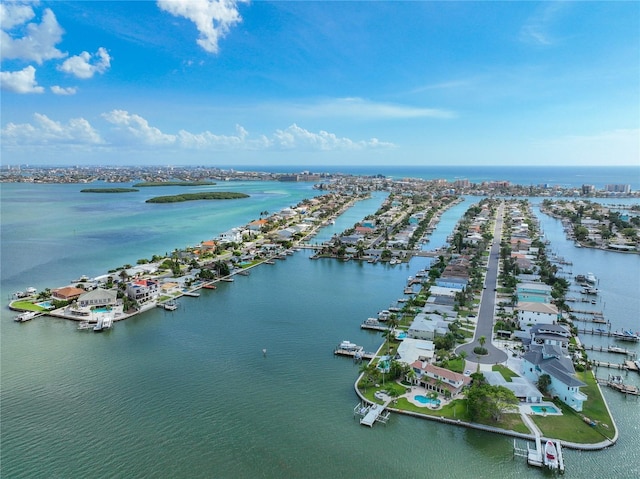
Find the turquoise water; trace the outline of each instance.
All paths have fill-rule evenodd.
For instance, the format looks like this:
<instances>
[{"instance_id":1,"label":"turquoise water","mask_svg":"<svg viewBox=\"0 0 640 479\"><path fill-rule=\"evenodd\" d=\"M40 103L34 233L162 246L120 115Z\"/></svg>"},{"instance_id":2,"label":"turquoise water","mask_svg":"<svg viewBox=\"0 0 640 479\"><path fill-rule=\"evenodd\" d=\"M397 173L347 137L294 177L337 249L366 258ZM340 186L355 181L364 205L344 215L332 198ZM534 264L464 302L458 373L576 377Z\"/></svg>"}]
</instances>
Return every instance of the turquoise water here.
<instances>
[{"instance_id":1,"label":"turquoise water","mask_svg":"<svg viewBox=\"0 0 640 479\"><path fill-rule=\"evenodd\" d=\"M47 309L51 309L53 308L53 304L49 301L44 301L35 303L37 305L43 308Z\"/></svg>"},{"instance_id":2,"label":"turquoise water","mask_svg":"<svg viewBox=\"0 0 640 479\"><path fill-rule=\"evenodd\" d=\"M96 308L92 309L92 311L98 313L102 313L111 311L111 308L105 307L98 307L100 308Z\"/></svg>"},{"instance_id":3,"label":"turquoise water","mask_svg":"<svg viewBox=\"0 0 640 479\"><path fill-rule=\"evenodd\" d=\"M416 401L422 404L428 404L438 406L440 406L441 401L438 399L434 399L427 397L423 395L415 395L414 398Z\"/></svg>"},{"instance_id":4,"label":"turquoise water","mask_svg":"<svg viewBox=\"0 0 640 479\"><path fill-rule=\"evenodd\" d=\"M539 414L549 413L553 414L557 414L561 412L554 407L549 405L545 406L532 406L534 405L530 406L531 410Z\"/></svg>"},{"instance_id":5,"label":"turquoise water","mask_svg":"<svg viewBox=\"0 0 640 479\"><path fill-rule=\"evenodd\" d=\"M360 329L360 322L397 301L409 276L428 265L427 257L394 267L378 264L311 260L303 250L272 266L252 268L252 274L201 292L200 298L183 298L177 311L154 310L115 324L109 335L83 334L69 321L42 317L16 326L8 309L1 309L1 476L11 478L138 478L220 478L441 477L539 478L542 472L513 457L511 438L393 414L388 424L363 429L351 413L358 400L352 388L359 368L349 359L333 357L333 347L345 338L374 351L382 342L381 334ZM308 184L233 184L231 190L255 192L249 202L149 208L137 197L104 199L77 193L81 185L1 185L1 286L4 297L27 286L53 287L85 274L94 276L119 265L214 237L218 233L257 218L261 210L276 211L315 193ZM560 223L542 216L542 224L553 249L574 263L574 274L592 270L600 279L601 307L616 329L637 329L639 257L575 248L565 240ZM568 477L638 478L640 471L637 437L640 433L640 412L636 402L607 389L604 393L621 432L617 446L590 454L564 449ZM359 203L317 237L331 236L335 227L343 229L376 210L384 194ZM461 214L475 200L469 199L445 213L428 246L433 249L444 243ZM606 338L584 337L586 344L607 345Z\"/></svg>"}]
</instances>

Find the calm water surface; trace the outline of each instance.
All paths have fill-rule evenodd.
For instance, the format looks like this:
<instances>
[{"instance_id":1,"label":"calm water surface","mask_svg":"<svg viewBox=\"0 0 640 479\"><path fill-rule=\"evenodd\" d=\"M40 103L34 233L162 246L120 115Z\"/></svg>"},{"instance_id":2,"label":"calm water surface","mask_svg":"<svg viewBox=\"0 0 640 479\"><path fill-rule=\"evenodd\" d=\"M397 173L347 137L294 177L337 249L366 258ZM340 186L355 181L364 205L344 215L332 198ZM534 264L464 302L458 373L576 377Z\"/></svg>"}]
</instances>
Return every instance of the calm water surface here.
<instances>
[{"instance_id":1,"label":"calm water surface","mask_svg":"<svg viewBox=\"0 0 640 479\"><path fill-rule=\"evenodd\" d=\"M373 350L381 344L381 335L360 330L359 323L399 299L407 277L428 264L426 258L413 260L409 267L310 260L306 251L270 266L262 266L214 291L203 290L200 298L182 298L177 312L154 310L127 321L102 334L76 331L72 322L47 318L16 325L5 308L1 315L2 403L2 477L18 478L209 477L224 478L253 477L275 478L482 477L492 478L541 477L545 474L511 457L512 439L395 415L386 426L362 428L351 414L357 399L352 387L358 371L351 361L331 355L334 347L345 338ZM196 242L256 218L261 210L275 211L314 194L309 185L233 184L230 190L255 192L256 198L242 204L206 205L184 204L167 208L149 208L140 198L79 196L72 185L2 185L2 295L30 286L56 286L82 274L95 275L122 264ZM614 323L631 327L638 322L638 257L577 249L565 241L559 222L542 216L544 230L557 253L574 262L573 275L588 270L599 276L605 314ZM638 439L640 403L604 391L621 431L617 446L594 454L566 451L567 477L639 477ZM378 209L384 194L359 203L317 237L319 242ZM428 247L441 247L459 217L475 199L468 199L445 214Z\"/></svg>"}]
</instances>

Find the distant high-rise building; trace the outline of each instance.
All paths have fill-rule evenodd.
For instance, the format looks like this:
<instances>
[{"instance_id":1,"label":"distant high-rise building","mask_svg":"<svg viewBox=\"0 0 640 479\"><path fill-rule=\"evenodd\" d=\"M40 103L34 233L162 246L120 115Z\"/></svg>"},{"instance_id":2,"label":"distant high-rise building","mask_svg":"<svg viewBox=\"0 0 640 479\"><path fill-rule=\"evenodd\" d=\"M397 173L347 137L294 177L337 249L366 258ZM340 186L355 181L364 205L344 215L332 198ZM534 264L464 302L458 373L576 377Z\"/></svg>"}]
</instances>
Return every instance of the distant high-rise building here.
<instances>
[{"instance_id":1,"label":"distant high-rise building","mask_svg":"<svg viewBox=\"0 0 640 479\"><path fill-rule=\"evenodd\" d=\"M631 191L631 186L628 184L609 184L605 186L605 191L608 192L616 193L629 194Z\"/></svg>"},{"instance_id":2,"label":"distant high-rise building","mask_svg":"<svg viewBox=\"0 0 640 479\"><path fill-rule=\"evenodd\" d=\"M581 191L583 195L589 195L595 193L595 186L593 185L583 184L581 188Z\"/></svg>"}]
</instances>

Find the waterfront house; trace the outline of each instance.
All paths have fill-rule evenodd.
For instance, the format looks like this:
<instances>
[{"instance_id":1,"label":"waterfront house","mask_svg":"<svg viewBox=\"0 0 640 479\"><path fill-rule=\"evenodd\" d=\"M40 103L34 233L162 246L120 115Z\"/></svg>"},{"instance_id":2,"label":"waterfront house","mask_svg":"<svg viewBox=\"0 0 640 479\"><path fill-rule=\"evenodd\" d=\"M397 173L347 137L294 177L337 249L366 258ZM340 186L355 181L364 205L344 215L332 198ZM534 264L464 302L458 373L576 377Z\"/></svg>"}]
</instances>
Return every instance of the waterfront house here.
<instances>
[{"instance_id":1,"label":"waterfront house","mask_svg":"<svg viewBox=\"0 0 640 479\"><path fill-rule=\"evenodd\" d=\"M232 229L224 232L219 235L220 242L232 243L238 243L242 242L242 228L232 228Z\"/></svg>"},{"instance_id":2,"label":"waterfront house","mask_svg":"<svg viewBox=\"0 0 640 479\"><path fill-rule=\"evenodd\" d=\"M519 302L516 309L517 309L518 319L521 329L528 330L531 326L541 324L549 325L556 324L560 318L560 314L557 307L553 304L549 303L535 302Z\"/></svg>"},{"instance_id":3,"label":"waterfront house","mask_svg":"<svg viewBox=\"0 0 640 479\"><path fill-rule=\"evenodd\" d=\"M256 220L249 223L247 228L251 231L257 232L261 231L264 226L268 224L268 220L264 219L259 219L261 220Z\"/></svg>"},{"instance_id":4,"label":"waterfront house","mask_svg":"<svg viewBox=\"0 0 640 479\"><path fill-rule=\"evenodd\" d=\"M85 293L84 289L83 289L70 286L52 290L52 296L54 299L66 301L71 301L78 298Z\"/></svg>"},{"instance_id":5,"label":"waterfront house","mask_svg":"<svg viewBox=\"0 0 640 479\"><path fill-rule=\"evenodd\" d=\"M407 337L402 340L398 346L396 358L398 361L409 365L417 361L432 363L435 355L434 343L432 341L416 339Z\"/></svg>"},{"instance_id":6,"label":"waterfront house","mask_svg":"<svg viewBox=\"0 0 640 479\"><path fill-rule=\"evenodd\" d=\"M129 283L127 286L127 296L131 299L136 301L141 304L151 301L156 300L158 296L159 286L159 282L156 280L146 279L142 279Z\"/></svg>"},{"instance_id":7,"label":"waterfront house","mask_svg":"<svg viewBox=\"0 0 640 479\"><path fill-rule=\"evenodd\" d=\"M470 384L471 378L462 374L445 369L423 361L416 361L410 365L416 374L415 383L445 396L455 397L462 391L464 387Z\"/></svg>"},{"instance_id":8,"label":"waterfront house","mask_svg":"<svg viewBox=\"0 0 640 479\"><path fill-rule=\"evenodd\" d=\"M408 329L407 333L409 338L428 340L433 340L439 336L444 336L449 331L447 323L442 320L436 320L432 317L430 317L423 313L416 315ZM441 319L438 315L437 317Z\"/></svg>"},{"instance_id":9,"label":"waterfront house","mask_svg":"<svg viewBox=\"0 0 640 479\"><path fill-rule=\"evenodd\" d=\"M117 293L112 290L107 290L102 288L98 288L94 290L83 294L77 299L77 305L82 308L115 306L117 302Z\"/></svg>"},{"instance_id":10,"label":"waterfront house","mask_svg":"<svg viewBox=\"0 0 640 479\"><path fill-rule=\"evenodd\" d=\"M522 402L536 404L542 402L543 394L529 381L521 377L515 377L511 378L511 381L506 381L502 374L496 371L484 371L483 374L487 383L493 386L501 386L511 390L518 399Z\"/></svg>"},{"instance_id":11,"label":"waterfront house","mask_svg":"<svg viewBox=\"0 0 640 479\"><path fill-rule=\"evenodd\" d=\"M532 344L529 351L523 355L522 366L522 375L531 382L536 383L541 375L546 374L552 379L547 392L552 396L558 398L578 412L582 411L583 403L587 400L587 396L579 390L587 385L575 377L575 371L571 359L565 355L559 347L548 344L538 345Z\"/></svg>"},{"instance_id":12,"label":"waterfront house","mask_svg":"<svg viewBox=\"0 0 640 479\"><path fill-rule=\"evenodd\" d=\"M516 293L518 298L518 302L531 302L550 303L552 298L551 295L552 287L543 283L529 282L518 283L516 289Z\"/></svg>"},{"instance_id":13,"label":"waterfront house","mask_svg":"<svg viewBox=\"0 0 640 479\"><path fill-rule=\"evenodd\" d=\"M529 332L530 334L531 344L556 346L561 348L566 353L571 336L571 333L567 327L557 324L537 324L532 326Z\"/></svg>"}]
</instances>

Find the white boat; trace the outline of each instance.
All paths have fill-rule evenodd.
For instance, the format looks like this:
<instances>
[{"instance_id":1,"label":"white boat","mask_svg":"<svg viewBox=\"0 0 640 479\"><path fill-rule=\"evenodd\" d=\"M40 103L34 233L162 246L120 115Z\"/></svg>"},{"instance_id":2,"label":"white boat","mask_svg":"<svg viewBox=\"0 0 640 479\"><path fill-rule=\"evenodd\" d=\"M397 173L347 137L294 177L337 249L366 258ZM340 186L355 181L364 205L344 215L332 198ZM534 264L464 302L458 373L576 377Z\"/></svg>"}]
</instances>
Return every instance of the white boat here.
<instances>
[{"instance_id":1,"label":"white boat","mask_svg":"<svg viewBox=\"0 0 640 479\"><path fill-rule=\"evenodd\" d=\"M178 304L177 301L173 300L169 300L162 304L162 306L165 310L172 311L176 310L178 308Z\"/></svg>"},{"instance_id":2,"label":"white boat","mask_svg":"<svg viewBox=\"0 0 640 479\"><path fill-rule=\"evenodd\" d=\"M29 321L35 317L36 317L38 313L36 312L24 312L14 317L14 321L19 322L24 322Z\"/></svg>"},{"instance_id":3,"label":"white boat","mask_svg":"<svg viewBox=\"0 0 640 479\"><path fill-rule=\"evenodd\" d=\"M591 284L595 284L597 283L597 279L595 275L593 273L589 272L585 275L585 281Z\"/></svg>"},{"instance_id":4,"label":"white boat","mask_svg":"<svg viewBox=\"0 0 640 479\"><path fill-rule=\"evenodd\" d=\"M81 321L78 325L78 330L87 330L91 328L91 326L89 322L87 321Z\"/></svg>"},{"instance_id":5,"label":"white boat","mask_svg":"<svg viewBox=\"0 0 640 479\"><path fill-rule=\"evenodd\" d=\"M107 315L100 315L96 324L93 328L94 333L95 332L100 332L104 330L112 328L111 327L113 322L113 318L111 316Z\"/></svg>"},{"instance_id":6,"label":"white boat","mask_svg":"<svg viewBox=\"0 0 640 479\"><path fill-rule=\"evenodd\" d=\"M347 351L355 351L361 349L361 347L347 340L344 340L339 344L338 349L346 350Z\"/></svg>"},{"instance_id":7,"label":"white boat","mask_svg":"<svg viewBox=\"0 0 640 479\"><path fill-rule=\"evenodd\" d=\"M547 467L554 469L558 469L558 455L556 447L554 443L550 439L546 443L544 450L544 462Z\"/></svg>"}]
</instances>

